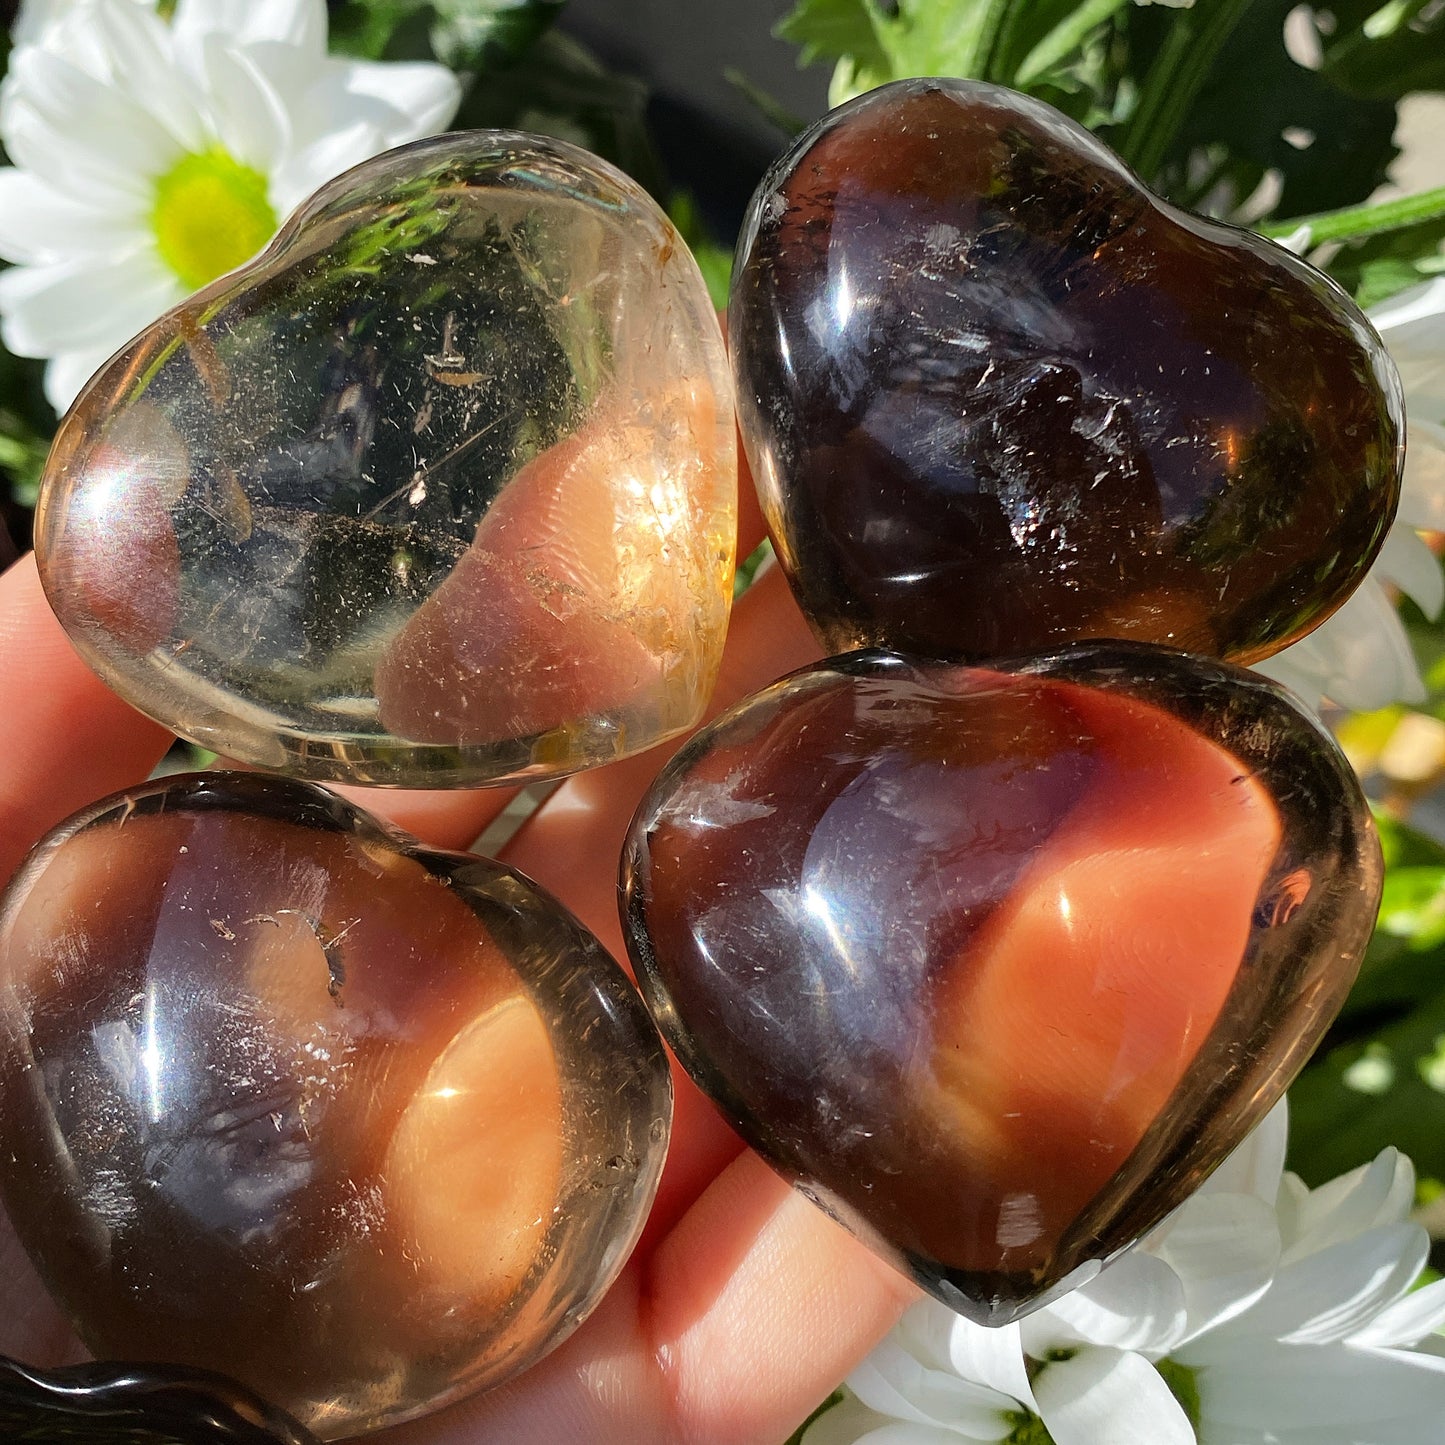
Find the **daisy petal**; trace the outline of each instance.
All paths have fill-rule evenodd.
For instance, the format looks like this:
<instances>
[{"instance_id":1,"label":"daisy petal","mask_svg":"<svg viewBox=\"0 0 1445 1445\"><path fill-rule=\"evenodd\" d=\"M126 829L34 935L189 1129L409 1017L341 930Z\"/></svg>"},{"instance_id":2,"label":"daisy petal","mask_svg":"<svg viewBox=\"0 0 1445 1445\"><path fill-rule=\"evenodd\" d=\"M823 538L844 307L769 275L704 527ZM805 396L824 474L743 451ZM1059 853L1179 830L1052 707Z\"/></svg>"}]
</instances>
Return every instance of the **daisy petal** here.
<instances>
[{"instance_id":1,"label":"daisy petal","mask_svg":"<svg viewBox=\"0 0 1445 1445\"><path fill-rule=\"evenodd\" d=\"M848 1386L864 1404L892 1418L917 1424L936 1425L945 1424L983 1439L1002 1438L1008 1434L1007 1419L1013 1404L988 1388L952 1374L927 1369L889 1337L848 1378Z\"/></svg>"},{"instance_id":2,"label":"daisy petal","mask_svg":"<svg viewBox=\"0 0 1445 1445\"><path fill-rule=\"evenodd\" d=\"M1427 421L1411 421L1407 429L1407 447L1405 473L1398 519L1407 525L1431 531L1445 532L1445 428Z\"/></svg>"},{"instance_id":3,"label":"daisy petal","mask_svg":"<svg viewBox=\"0 0 1445 1445\"><path fill-rule=\"evenodd\" d=\"M1183 1335L1187 1320L1183 1283L1169 1264L1150 1254L1135 1249L1111 1263L1093 1281L1025 1319L1021 1326L1024 1348L1031 1357L1041 1360L1057 1349L1083 1344L1110 1346L1123 1350L1149 1349L1164 1354Z\"/></svg>"},{"instance_id":4,"label":"daisy petal","mask_svg":"<svg viewBox=\"0 0 1445 1445\"><path fill-rule=\"evenodd\" d=\"M1198 1375L1203 1432L1208 1439L1233 1440L1235 1426L1276 1431L1280 1440L1310 1439L1305 1430L1322 1430L1321 1441L1360 1441L1375 1445L1387 1438L1385 1422L1415 1417L1414 1445L1437 1439L1439 1422L1445 1410L1445 1360L1395 1351L1358 1349L1347 1345L1306 1346L1240 1342L1242 1347L1218 1367L1201 1370Z\"/></svg>"},{"instance_id":5,"label":"daisy petal","mask_svg":"<svg viewBox=\"0 0 1445 1445\"><path fill-rule=\"evenodd\" d=\"M0 167L0 257L19 264L50 263L82 255L94 257L130 249L145 239L146 223L139 208L115 207L100 209L82 204L29 173L13 167Z\"/></svg>"},{"instance_id":6,"label":"daisy petal","mask_svg":"<svg viewBox=\"0 0 1445 1445\"><path fill-rule=\"evenodd\" d=\"M455 114L461 95L458 79L446 66L427 62L401 63L350 62L337 64L334 83L345 96L348 110L365 106L363 113L383 127L390 146L444 130Z\"/></svg>"},{"instance_id":7,"label":"daisy petal","mask_svg":"<svg viewBox=\"0 0 1445 1445\"><path fill-rule=\"evenodd\" d=\"M62 353L51 360L45 369L44 388L47 399L58 415L65 413L92 377L110 358L116 348L105 346Z\"/></svg>"},{"instance_id":8,"label":"daisy petal","mask_svg":"<svg viewBox=\"0 0 1445 1445\"><path fill-rule=\"evenodd\" d=\"M172 22L175 33L188 44L210 35L218 35L245 45L276 42L303 49L318 60L325 54L327 33L327 18L324 0L179 0Z\"/></svg>"},{"instance_id":9,"label":"daisy petal","mask_svg":"<svg viewBox=\"0 0 1445 1445\"><path fill-rule=\"evenodd\" d=\"M1407 635L1387 594L1377 581L1367 576L1353 595L1330 618L1305 639L1254 666L1256 670L1292 688L1308 706L1317 707L1319 696L1326 696L1346 709L1368 711L1395 701L1422 702L1426 694Z\"/></svg>"},{"instance_id":10,"label":"daisy petal","mask_svg":"<svg viewBox=\"0 0 1445 1445\"><path fill-rule=\"evenodd\" d=\"M293 156L273 175L270 191L272 203L279 215L287 216L324 184L386 148L386 142L380 132L371 124L359 123L343 130L329 134Z\"/></svg>"},{"instance_id":11,"label":"daisy petal","mask_svg":"<svg viewBox=\"0 0 1445 1445\"><path fill-rule=\"evenodd\" d=\"M222 145L236 159L264 173L270 173L291 143L291 130L288 112L265 75L245 52L226 44L219 36L206 36L200 47L200 61L213 126Z\"/></svg>"},{"instance_id":12,"label":"daisy petal","mask_svg":"<svg viewBox=\"0 0 1445 1445\"><path fill-rule=\"evenodd\" d=\"M1288 1106L1286 1098L1282 1098L1201 1186L1200 1193L1250 1194L1273 1205L1284 1168L1288 1136Z\"/></svg>"},{"instance_id":13,"label":"daisy petal","mask_svg":"<svg viewBox=\"0 0 1445 1445\"><path fill-rule=\"evenodd\" d=\"M1411 598L1429 618L1437 617L1445 600L1445 580L1438 560L1421 538L1409 526L1395 526L1390 531L1374 566L1375 574L1383 580L1387 580Z\"/></svg>"},{"instance_id":14,"label":"daisy petal","mask_svg":"<svg viewBox=\"0 0 1445 1445\"><path fill-rule=\"evenodd\" d=\"M1155 1368L1139 1354L1112 1349L1090 1348L1066 1360L1048 1364L1033 1380L1041 1417L1057 1445L1184 1445L1195 1445L1196 1437L1187 1417Z\"/></svg>"},{"instance_id":15,"label":"daisy petal","mask_svg":"<svg viewBox=\"0 0 1445 1445\"><path fill-rule=\"evenodd\" d=\"M931 1298L923 1298L905 1312L895 1329L895 1337L906 1350L931 1369L946 1369L950 1367L949 1344L954 1324L961 1318L939 1302Z\"/></svg>"},{"instance_id":16,"label":"daisy petal","mask_svg":"<svg viewBox=\"0 0 1445 1445\"><path fill-rule=\"evenodd\" d=\"M1304 256L1312 246L1313 230L1309 224L1299 226L1286 236L1279 236L1272 238L1276 244L1298 256Z\"/></svg>"},{"instance_id":17,"label":"daisy petal","mask_svg":"<svg viewBox=\"0 0 1445 1445\"><path fill-rule=\"evenodd\" d=\"M1298 1234L1286 1240L1284 1260L1287 1264L1307 1254L1343 1242L1380 1225L1405 1222L1413 1205L1415 1177L1412 1162L1393 1148L1386 1148L1372 1161L1309 1192L1302 1200L1297 1222Z\"/></svg>"},{"instance_id":18,"label":"daisy petal","mask_svg":"<svg viewBox=\"0 0 1445 1445\"><path fill-rule=\"evenodd\" d=\"M64 183L67 171L82 177L87 187L96 177L130 177L130 190L148 191L148 178L162 173L182 154L183 148L138 101L39 48L22 52L11 75L17 83L7 90L4 121L7 148L13 159L30 171Z\"/></svg>"},{"instance_id":19,"label":"daisy petal","mask_svg":"<svg viewBox=\"0 0 1445 1445\"><path fill-rule=\"evenodd\" d=\"M1411 287L1371 310L1369 319L1393 352L1396 346L1417 338L1423 330L1427 335L1436 329L1445 328L1445 277L1439 277Z\"/></svg>"},{"instance_id":20,"label":"daisy petal","mask_svg":"<svg viewBox=\"0 0 1445 1445\"><path fill-rule=\"evenodd\" d=\"M97 7L93 21L97 38L106 50L113 83L124 92L141 99L151 113L184 150L199 151L205 147L206 135L196 99L177 73L166 25L155 15L136 5Z\"/></svg>"},{"instance_id":21,"label":"daisy petal","mask_svg":"<svg viewBox=\"0 0 1445 1445\"><path fill-rule=\"evenodd\" d=\"M136 252L109 262L103 269L72 263L56 266L15 268L0 275L0 306L5 344L19 356L50 356L63 351L104 347L115 350L181 297L177 282L149 253Z\"/></svg>"},{"instance_id":22,"label":"daisy petal","mask_svg":"<svg viewBox=\"0 0 1445 1445\"><path fill-rule=\"evenodd\" d=\"M1279 1227L1274 1208L1250 1194L1217 1194L1200 1192L1178 1213L1176 1224L1157 1248L1160 1258L1173 1269L1182 1283L1188 1330L1178 1338L1191 1338L1241 1314L1263 1296L1271 1284L1280 1259Z\"/></svg>"},{"instance_id":23,"label":"daisy petal","mask_svg":"<svg viewBox=\"0 0 1445 1445\"><path fill-rule=\"evenodd\" d=\"M861 1445L865 1441L876 1442L878 1429L901 1429L912 1432L906 1439L932 1443L929 1439L929 1432L952 1445L957 1445L958 1437L948 1435L934 1427L911 1425L900 1426L889 1418L869 1409L856 1399L846 1397L816 1419L802 1438L802 1445Z\"/></svg>"},{"instance_id":24,"label":"daisy petal","mask_svg":"<svg viewBox=\"0 0 1445 1445\"><path fill-rule=\"evenodd\" d=\"M1351 1335L1351 1343L1385 1347L1413 1346L1445 1325L1445 1278L1415 1290L1385 1309L1364 1327Z\"/></svg>"},{"instance_id":25,"label":"daisy petal","mask_svg":"<svg viewBox=\"0 0 1445 1445\"><path fill-rule=\"evenodd\" d=\"M961 1431L946 1427L904 1423L881 1416L852 1401L854 1410L835 1419L846 1405L840 1405L819 1420L804 1437L804 1445L958 1445L967 1440L980 1438L966 1435ZM825 1421L830 1428L824 1429Z\"/></svg>"},{"instance_id":26,"label":"daisy petal","mask_svg":"<svg viewBox=\"0 0 1445 1445\"><path fill-rule=\"evenodd\" d=\"M1281 1268L1269 1293L1231 1325L1230 1338L1249 1337L1304 1344L1323 1344L1341 1340L1365 1326L1374 1316L1404 1295L1417 1278L1428 1256L1429 1240L1424 1229L1409 1223L1376 1228ZM1207 1335L1180 1352L1182 1358L1205 1360L1216 1346Z\"/></svg>"},{"instance_id":27,"label":"daisy petal","mask_svg":"<svg viewBox=\"0 0 1445 1445\"><path fill-rule=\"evenodd\" d=\"M961 1317L955 1317L948 1341L948 1359L952 1368L964 1378L978 1381L1036 1413L1036 1405L1028 1377L1018 1324L994 1328L983 1327Z\"/></svg>"}]
</instances>

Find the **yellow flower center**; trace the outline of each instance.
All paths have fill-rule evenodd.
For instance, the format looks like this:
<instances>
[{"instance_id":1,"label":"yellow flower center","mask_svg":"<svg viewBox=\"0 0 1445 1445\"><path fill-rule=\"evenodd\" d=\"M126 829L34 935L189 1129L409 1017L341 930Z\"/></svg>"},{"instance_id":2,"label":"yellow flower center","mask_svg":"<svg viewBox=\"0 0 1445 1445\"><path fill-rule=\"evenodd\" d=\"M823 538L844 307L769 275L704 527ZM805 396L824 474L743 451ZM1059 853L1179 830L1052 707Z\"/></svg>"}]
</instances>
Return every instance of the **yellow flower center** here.
<instances>
[{"instance_id":1,"label":"yellow flower center","mask_svg":"<svg viewBox=\"0 0 1445 1445\"><path fill-rule=\"evenodd\" d=\"M254 169L239 162L218 145L185 156L157 181L151 223L162 259L187 287L195 290L251 258L274 234L278 220L267 196L267 178Z\"/></svg>"}]
</instances>

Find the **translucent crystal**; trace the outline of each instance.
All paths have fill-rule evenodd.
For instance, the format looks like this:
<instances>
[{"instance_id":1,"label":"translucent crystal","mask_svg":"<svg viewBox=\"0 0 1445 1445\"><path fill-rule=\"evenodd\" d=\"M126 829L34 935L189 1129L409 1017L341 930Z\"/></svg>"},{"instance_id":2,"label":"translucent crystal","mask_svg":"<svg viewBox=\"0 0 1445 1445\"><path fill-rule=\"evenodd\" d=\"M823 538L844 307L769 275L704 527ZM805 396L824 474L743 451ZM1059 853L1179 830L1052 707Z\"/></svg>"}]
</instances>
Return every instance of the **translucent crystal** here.
<instances>
[{"instance_id":1,"label":"translucent crystal","mask_svg":"<svg viewBox=\"0 0 1445 1445\"><path fill-rule=\"evenodd\" d=\"M319 192L259 260L166 315L106 366L63 425L50 461L36 530L46 593L82 653L122 696L213 751L304 777L444 787L563 773L643 749L694 724L713 685L731 599L736 467L731 393L720 335L698 269L669 221L634 182L577 148L504 132L423 141L368 162Z\"/></svg>"},{"instance_id":2,"label":"translucent crystal","mask_svg":"<svg viewBox=\"0 0 1445 1445\"><path fill-rule=\"evenodd\" d=\"M1264 1115L1308 1057L1346 995L1374 923L1382 867L1369 813L1352 772L1330 739L1270 684L1238 670L1141 645L1095 644L985 670L863 652L805 669L749 699L698 734L664 771L637 813L624 856L628 942L648 1002L680 1061L750 1142L801 1189L945 1302L983 1322L1002 1325L1083 1277L1165 1217Z\"/></svg>"},{"instance_id":3,"label":"translucent crystal","mask_svg":"<svg viewBox=\"0 0 1445 1445\"><path fill-rule=\"evenodd\" d=\"M1307 633L1350 596L1379 549L1398 502L1404 412L1397 377L1378 335L1331 280L1260 236L1186 214L1153 196L1095 137L1042 102L975 81L914 79L879 88L831 114L800 137L759 186L746 220L728 315L743 432L769 526L797 598L830 652L869 644L940 657L982 659L1098 637L1129 638L1251 663Z\"/></svg>"},{"instance_id":4,"label":"translucent crystal","mask_svg":"<svg viewBox=\"0 0 1445 1445\"><path fill-rule=\"evenodd\" d=\"M14 881L0 909L0 1186L18 1234L88 1346L100 1357L192 1366L232 1375L328 1439L370 1429L510 1378L564 1338L601 1298L637 1237L659 1179L670 1118L670 1078L661 1043L628 979L581 924L521 875L486 859L424 851L318 787L284 779L215 773L149 785L95 806L53 832Z\"/></svg>"}]
</instances>

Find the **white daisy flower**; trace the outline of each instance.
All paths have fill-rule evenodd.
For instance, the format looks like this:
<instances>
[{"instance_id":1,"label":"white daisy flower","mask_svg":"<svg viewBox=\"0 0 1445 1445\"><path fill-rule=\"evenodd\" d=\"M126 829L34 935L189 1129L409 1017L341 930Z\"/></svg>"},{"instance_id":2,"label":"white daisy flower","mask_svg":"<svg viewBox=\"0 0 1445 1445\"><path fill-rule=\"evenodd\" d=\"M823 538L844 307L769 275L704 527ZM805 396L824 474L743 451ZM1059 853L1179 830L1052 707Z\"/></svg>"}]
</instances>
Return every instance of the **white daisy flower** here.
<instances>
[{"instance_id":1,"label":"white daisy flower","mask_svg":"<svg viewBox=\"0 0 1445 1445\"><path fill-rule=\"evenodd\" d=\"M168 25L146 0L32 0L20 17L22 36L0 94L0 138L15 165L0 169L0 256L16 264L0 275L0 335L15 354L48 359L45 391L58 412L66 408L95 369L145 325L196 289L248 260L266 244L292 209L322 183L373 154L446 127L460 99L456 78L440 64L358 62L328 56L325 0L180 0Z\"/></svg>"},{"instance_id":2,"label":"white daisy flower","mask_svg":"<svg viewBox=\"0 0 1445 1445\"><path fill-rule=\"evenodd\" d=\"M1282 1104L1192 1198L1141 1244L1084 1286L1014 1326L992 1331L962 1319L931 1300L916 1306L848 1381L845 1399L808 1428L803 1445L956 1445L965 1440L1016 1445L1314 1445L1423 1445L1438 1438L1445 1396L1445 1280L1411 1292L1428 1253L1428 1235L1408 1219L1414 1192L1413 1168L1396 1150L1385 1150L1372 1164L1312 1191L1283 1169L1287 1118Z\"/></svg>"},{"instance_id":3,"label":"white daisy flower","mask_svg":"<svg viewBox=\"0 0 1445 1445\"><path fill-rule=\"evenodd\" d=\"M1350 711L1369 711L1394 702L1421 703L1427 696L1410 643L1393 605L1391 589L1409 596L1429 618L1438 617L1445 595L1440 565L1415 529L1445 533L1445 389L1445 277L1414 288L1372 310L1369 315L1399 369L1405 393L1407 417L1406 465L1399 513L1380 554L1358 591L1333 615L1304 639L1256 666L1258 670L1291 688L1304 702L1317 709L1324 697ZM1280 243L1299 254L1310 247L1309 227L1302 227Z\"/></svg>"},{"instance_id":4,"label":"white daisy flower","mask_svg":"<svg viewBox=\"0 0 1445 1445\"><path fill-rule=\"evenodd\" d=\"M11 29L11 39L14 46L41 42L44 33L56 22L76 7L83 0L23 0ZM131 0L135 4L154 10L156 0Z\"/></svg>"}]
</instances>

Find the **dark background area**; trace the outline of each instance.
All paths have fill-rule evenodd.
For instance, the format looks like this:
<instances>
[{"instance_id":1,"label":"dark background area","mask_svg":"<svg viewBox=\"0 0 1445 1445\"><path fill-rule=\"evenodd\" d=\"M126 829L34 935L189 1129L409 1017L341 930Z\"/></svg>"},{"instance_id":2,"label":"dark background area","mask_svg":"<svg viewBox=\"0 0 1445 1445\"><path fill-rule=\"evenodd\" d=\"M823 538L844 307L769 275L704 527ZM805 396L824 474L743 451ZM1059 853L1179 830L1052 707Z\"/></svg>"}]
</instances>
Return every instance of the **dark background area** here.
<instances>
[{"instance_id":1,"label":"dark background area","mask_svg":"<svg viewBox=\"0 0 1445 1445\"><path fill-rule=\"evenodd\" d=\"M732 241L747 201L763 171L789 139L726 74L734 70L795 115L809 121L824 112L831 67L825 64L799 70L796 48L772 37L773 26L793 8L792 0L571 0L559 23L561 29L586 45L611 69L640 78L649 88L648 126L671 180L696 196L708 224L723 241Z\"/></svg>"}]
</instances>

